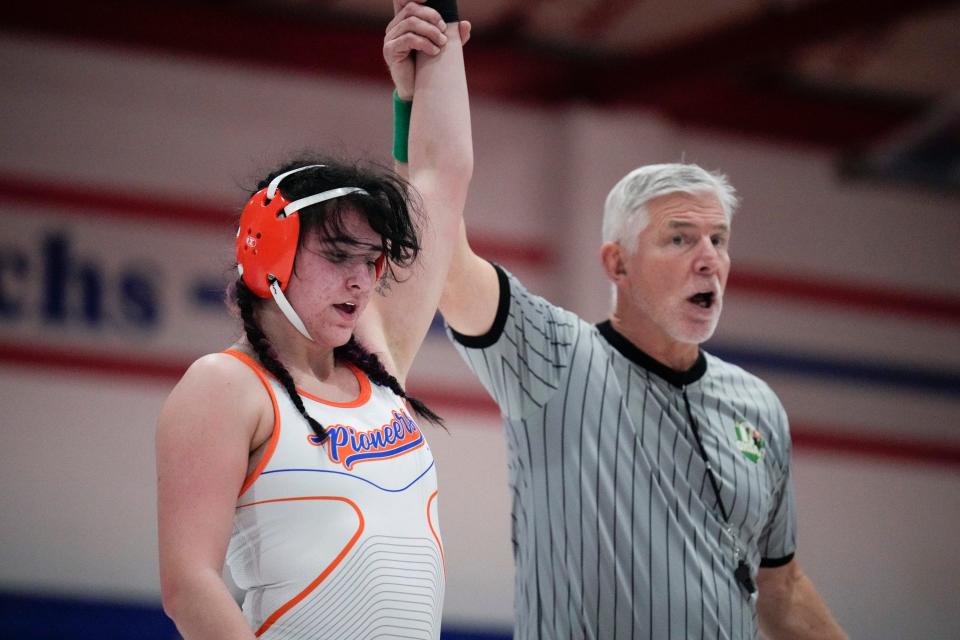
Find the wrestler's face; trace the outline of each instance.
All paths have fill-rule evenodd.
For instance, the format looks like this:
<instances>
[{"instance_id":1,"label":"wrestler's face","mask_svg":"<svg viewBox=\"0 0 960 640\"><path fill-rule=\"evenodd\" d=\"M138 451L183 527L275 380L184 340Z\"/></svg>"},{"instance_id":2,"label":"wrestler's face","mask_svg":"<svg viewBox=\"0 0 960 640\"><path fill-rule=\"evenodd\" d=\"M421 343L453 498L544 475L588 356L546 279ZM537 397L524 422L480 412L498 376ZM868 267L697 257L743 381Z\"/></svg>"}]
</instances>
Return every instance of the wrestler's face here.
<instances>
[{"instance_id":1,"label":"wrestler's face","mask_svg":"<svg viewBox=\"0 0 960 640\"><path fill-rule=\"evenodd\" d=\"M623 264L625 272L624 283L618 290L618 297L626 294L629 313L636 316L630 320L666 342L699 344L712 336L719 320L730 264L728 245L730 233L729 222L717 197L711 193L696 194L675 193L656 198L647 203L648 225L636 236L636 249L631 253L627 251Z\"/></svg>"},{"instance_id":2,"label":"wrestler's face","mask_svg":"<svg viewBox=\"0 0 960 640\"><path fill-rule=\"evenodd\" d=\"M294 269L286 294L291 304L300 316L310 334L318 344L335 347L345 344L353 333L360 315L368 303L376 285L375 263L381 252L381 237L369 227L362 215L351 210L343 213L342 231L353 242L339 242L315 234L305 239L297 252Z\"/></svg>"}]
</instances>

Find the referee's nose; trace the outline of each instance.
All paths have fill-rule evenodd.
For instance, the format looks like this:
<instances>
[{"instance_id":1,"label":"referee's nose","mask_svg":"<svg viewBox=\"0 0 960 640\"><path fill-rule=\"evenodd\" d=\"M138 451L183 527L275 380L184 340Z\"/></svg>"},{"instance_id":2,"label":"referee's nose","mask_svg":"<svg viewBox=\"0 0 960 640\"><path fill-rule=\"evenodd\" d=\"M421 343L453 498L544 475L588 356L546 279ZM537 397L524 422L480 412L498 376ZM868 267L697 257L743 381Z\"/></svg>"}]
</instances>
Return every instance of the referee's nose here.
<instances>
[{"instance_id":1,"label":"referee's nose","mask_svg":"<svg viewBox=\"0 0 960 640\"><path fill-rule=\"evenodd\" d=\"M698 274L705 275L712 275L718 272L723 262L719 249L713 242L711 236L705 235L700 240L696 249L696 256L694 262L694 269Z\"/></svg>"}]
</instances>

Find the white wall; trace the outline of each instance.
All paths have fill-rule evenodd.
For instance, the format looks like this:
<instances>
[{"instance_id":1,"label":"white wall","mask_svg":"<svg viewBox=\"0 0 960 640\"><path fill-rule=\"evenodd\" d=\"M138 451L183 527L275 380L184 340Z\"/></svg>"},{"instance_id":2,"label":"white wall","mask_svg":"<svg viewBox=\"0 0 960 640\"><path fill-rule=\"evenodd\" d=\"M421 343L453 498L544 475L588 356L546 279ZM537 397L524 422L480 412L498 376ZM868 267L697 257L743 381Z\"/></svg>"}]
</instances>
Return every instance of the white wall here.
<instances>
[{"instance_id":1,"label":"white wall","mask_svg":"<svg viewBox=\"0 0 960 640\"><path fill-rule=\"evenodd\" d=\"M197 280L224 281L233 237L229 224L153 221L100 204L77 208L83 197L13 196L12 176L96 194L130 194L235 209L257 175L303 145L389 161L389 87L2 35L0 68L7 85L0 113L0 300L19 304L19 312L0 316L0 403L5 447L0 448L0 589L44 590L125 599L157 599L154 517L153 423L173 377L137 375L135 366L175 365L230 344L238 327L218 308L197 304L190 294ZM960 215L957 199L900 189L840 183L828 153L682 130L649 114L570 107L550 111L474 99L476 173L468 210L472 232L502 249L515 241L550 250L555 259L506 262L529 286L595 321L605 317L609 292L598 267L599 213L606 191L626 171L639 164L683 158L726 171L744 198L734 226L734 270L942 294L958 300ZM955 455L952 463L874 457L848 448L831 453L798 446L794 462L800 517L800 559L853 638L957 637L960 557L954 550L960 517L960 477ZM446 621L508 626L513 602L505 455L496 414L457 407L456 397L476 398L480 391L441 336L432 335L419 361L410 387L431 390L452 429L429 434L440 469L442 523L447 555ZM731 288L715 344L720 348L787 354L886 368L927 368L949 381L960 376L960 337L956 320L898 315ZM797 428L884 442L891 438L957 451L960 446L960 397L953 391L832 378L774 366L757 369L781 395ZM81 283L68 278L68 317L58 324L43 321L45 242L52 235L67 239L71 274L85 265L100 275L104 305L100 322L86 322L77 307ZM159 316L154 324L139 322L121 281L132 274L146 283ZM128 363L113 375L90 368L112 357ZM80 350L88 366L64 370L65 352ZM21 281L10 264L16 255L26 262Z\"/></svg>"}]
</instances>

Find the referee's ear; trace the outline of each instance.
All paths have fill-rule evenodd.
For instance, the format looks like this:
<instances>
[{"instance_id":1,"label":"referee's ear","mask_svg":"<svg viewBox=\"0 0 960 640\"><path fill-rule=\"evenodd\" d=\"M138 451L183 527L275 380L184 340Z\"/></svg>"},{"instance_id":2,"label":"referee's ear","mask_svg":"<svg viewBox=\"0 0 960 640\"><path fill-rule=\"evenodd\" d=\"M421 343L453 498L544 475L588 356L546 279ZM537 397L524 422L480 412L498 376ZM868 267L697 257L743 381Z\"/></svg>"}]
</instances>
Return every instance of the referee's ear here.
<instances>
[{"instance_id":1,"label":"referee's ear","mask_svg":"<svg viewBox=\"0 0 960 640\"><path fill-rule=\"evenodd\" d=\"M604 270L609 280L616 285L620 285L626 277L625 260L626 256L621 245L615 241L609 241L602 244L600 251L600 256Z\"/></svg>"}]
</instances>

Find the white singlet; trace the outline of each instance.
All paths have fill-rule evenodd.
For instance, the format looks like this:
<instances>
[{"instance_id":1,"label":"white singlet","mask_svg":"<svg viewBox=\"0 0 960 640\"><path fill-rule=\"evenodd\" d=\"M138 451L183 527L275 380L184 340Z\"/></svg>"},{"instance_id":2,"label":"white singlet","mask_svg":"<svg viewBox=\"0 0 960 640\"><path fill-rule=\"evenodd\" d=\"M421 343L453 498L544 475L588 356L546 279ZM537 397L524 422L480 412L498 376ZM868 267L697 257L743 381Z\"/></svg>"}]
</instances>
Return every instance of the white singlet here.
<instances>
[{"instance_id":1,"label":"white singlet","mask_svg":"<svg viewBox=\"0 0 960 640\"><path fill-rule=\"evenodd\" d=\"M321 445L280 384L255 361L239 351L226 351L249 366L263 382L274 406L274 429L261 461L245 480L240 492L226 560L236 584L246 591L243 612L258 637L271 640L406 638L435 640L439 637L444 588L443 548L438 525L437 476L431 450L402 399L389 389L372 384L363 373L351 366L361 387L357 399L344 403L325 401L300 390L307 411L326 428L330 437Z\"/></svg>"}]
</instances>

